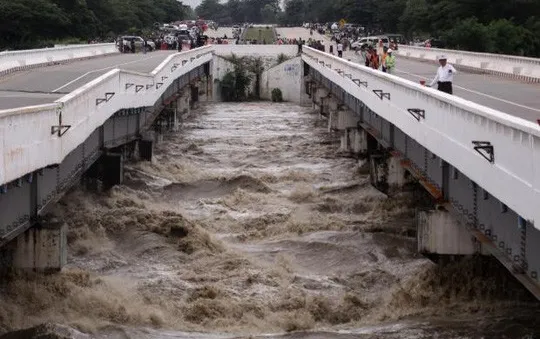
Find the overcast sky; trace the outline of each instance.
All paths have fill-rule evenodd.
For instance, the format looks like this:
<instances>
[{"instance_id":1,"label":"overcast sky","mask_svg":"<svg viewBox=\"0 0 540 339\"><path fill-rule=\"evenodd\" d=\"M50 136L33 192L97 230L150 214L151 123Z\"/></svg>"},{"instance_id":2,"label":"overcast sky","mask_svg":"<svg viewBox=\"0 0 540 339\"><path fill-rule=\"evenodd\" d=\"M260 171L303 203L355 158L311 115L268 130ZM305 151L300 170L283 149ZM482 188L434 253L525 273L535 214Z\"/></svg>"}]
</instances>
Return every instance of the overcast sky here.
<instances>
[{"instance_id":1,"label":"overcast sky","mask_svg":"<svg viewBox=\"0 0 540 339\"><path fill-rule=\"evenodd\" d=\"M181 1L183 4L191 6L193 8L197 7L202 1L203 0L181 0Z\"/></svg>"}]
</instances>

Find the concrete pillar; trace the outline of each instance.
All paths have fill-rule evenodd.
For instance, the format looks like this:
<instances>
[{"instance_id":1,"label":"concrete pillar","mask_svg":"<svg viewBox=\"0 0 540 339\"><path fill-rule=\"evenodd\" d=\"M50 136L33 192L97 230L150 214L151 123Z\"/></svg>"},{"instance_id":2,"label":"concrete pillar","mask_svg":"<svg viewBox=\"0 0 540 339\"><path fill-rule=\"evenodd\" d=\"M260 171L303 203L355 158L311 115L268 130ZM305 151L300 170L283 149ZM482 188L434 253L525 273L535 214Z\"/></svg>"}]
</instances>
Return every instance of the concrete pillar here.
<instances>
[{"instance_id":1,"label":"concrete pillar","mask_svg":"<svg viewBox=\"0 0 540 339\"><path fill-rule=\"evenodd\" d=\"M102 156L103 167L102 178L103 183L105 187L111 187L122 183L124 176L124 170L123 166L124 164L124 160L121 154L109 153Z\"/></svg>"},{"instance_id":2,"label":"concrete pillar","mask_svg":"<svg viewBox=\"0 0 540 339\"><path fill-rule=\"evenodd\" d=\"M338 114L337 129L341 130L345 130L349 128L356 128L359 120L359 117L353 112L349 110L338 110Z\"/></svg>"},{"instance_id":3,"label":"concrete pillar","mask_svg":"<svg viewBox=\"0 0 540 339\"><path fill-rule=\"evenodd\" d=\"M417 213L417 227L418 249L419 252L428 256L435 255L470 255L475 253L478 247L475 242L474 238L469 232L466 227L450 214L447 211L433 210L431 211L421 211Z\"/></svg>"},{"instance_id":4,"label":"concrete pillar","mask_svg":"<svg viewBox=\"0 0 540 339\"><path fill-rule=\"evenodd\" d=\"M172 124L172 130L176 132L177 131L179 130L178 110L178 109L176 106L173 111Z\"/></svg>"},{"instance_id":5,"label":"concrete pillar","mask_svg":"<svg viewBox=\"0 0 540 339\"><path fill-rule=\"evenodd\" d=\"M56 272L60 271L67 261L67 225L62 221L53 219L49 221L43 221L36 225L17 237L12 243L13 248L13 269L17 270L43 272L43 273Z\"/></svg>"},{"instance_id":6,"label":"concrete pillar","mask_svg":"<svg viewBox=\"0 0 540 339\"><path fill-rule=\"evenodd\" d=\"M354 129L345 129L342 133L341 137L340 150L341 152L350 153L354 153L353 151L353 147Z\"/></svg>"},{"instance_id":7,"label":"concrete pillar","mask_svg":"<svg viewBox=\"0 0 540 339\"><path fill-rule=\"evenodd\" d=\"M370 179L373 186L382 192L387 194L402 190L403 186L409 182L405 169L400 164L400 158L390 155L392 154L381 152L375 152L374 154L370 154Z\"/></svg>"},{"instance_id":8,"label":"concrete pillar","mask_svg":"<svg viewBox=\"0 0 540 339\"><path fill-rule=\"evenodd\" d=\"M352 152L356 154L363 155L367 155L368 151L368 134L364 129L360 128L357 128L352 130L352 135L351 139L352 145Z\"/></svg>"},{"instance_id":9,"label":"concrete pillar","mask_svg":"<svg viewBox=\"0 0 540 339\"><path fill-rule=\"evenodd\" d=\"M140 140L139 143L139 156L141 160L146 161L152 161L153 154L154 148L154 142L151 140Z\"/></svg>"},{"instance_id":10,"label":"concrete pillar","mask_svg":"<svg viewBox=\"0 0 540 339\"><path fill-rule=\"evenodd\" d=\"M176 103L179 115L178 113L177 120L182 121L190 115L191 111L191 91L185 91L177 100L177 105Z\"/></svg>"},{"instance_id":11,"label":"concrete pillar","mask_svg":"<svg viewBox=\"0 0 540 339\"><path fill-rule=\"evenodd\" d=\"M338 110L339 106L339 103L335 98L331 97L327 99L323 99L323 103L324 109L323 108L324 113L327 113L328 119L328 132L334 131L338 129L339 114ZM326 104L325 106L324 104L325 102Z\"/></svg>"},{"instance_id":12,"label":"concrete pillar","mask_svg":"<svg viewBox=\"0 0 540 339\"><path fill-rule=\"evenodd\" d=\"M315 91L314 100L316 104L321 105L322 103L322 99L327 97L329 93L327 89L321 87L317 87Z\"/></svg>"},{"instance_id":13,"label":"concrete pillar","mask_svg":"<svg viewBox=\"0 0 540 339\"><path fill-rule=\"evenodd\" d=\"M190 85L191 93L191 104L193 109L197 109L198 108L199 96L199 90L198 83L192 85Z\"/></svg>"}]
</instances>

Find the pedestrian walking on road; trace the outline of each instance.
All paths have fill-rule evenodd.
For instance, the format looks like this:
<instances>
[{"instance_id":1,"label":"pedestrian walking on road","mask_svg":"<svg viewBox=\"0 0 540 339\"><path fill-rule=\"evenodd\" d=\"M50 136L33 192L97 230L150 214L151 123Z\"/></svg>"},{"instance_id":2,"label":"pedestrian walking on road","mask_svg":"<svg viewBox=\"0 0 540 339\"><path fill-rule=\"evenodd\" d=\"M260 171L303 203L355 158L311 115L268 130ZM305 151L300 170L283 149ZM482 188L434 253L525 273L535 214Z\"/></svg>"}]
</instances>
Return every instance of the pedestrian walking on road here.
<instances>
[{"instance_id":1,"label":"pedestrian walking on road","mask_svg":"<svg viewBox=\"0 0 540 339\"><path fill-rule=\"evenodd\" d=\"M438 90L449 94L453 94L453 89L452 84L454 76L457 72L453 66L447 63L447 57L444 55L440 55L438 58L440 66L439 67L436 75L429 86L432 87L436 82L438 86Z\"/></svg>"}]
</instances>

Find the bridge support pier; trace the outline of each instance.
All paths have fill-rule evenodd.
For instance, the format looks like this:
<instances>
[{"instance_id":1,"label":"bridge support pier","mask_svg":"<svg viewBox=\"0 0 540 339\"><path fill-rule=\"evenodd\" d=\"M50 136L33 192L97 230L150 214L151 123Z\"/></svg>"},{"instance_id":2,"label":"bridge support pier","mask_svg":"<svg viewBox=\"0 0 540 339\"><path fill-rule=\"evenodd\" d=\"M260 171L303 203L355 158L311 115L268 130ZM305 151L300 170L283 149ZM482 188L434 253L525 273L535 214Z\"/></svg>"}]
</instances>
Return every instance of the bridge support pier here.
<instances>
[{"instance_id":1,"label":"bridge support pier","mask_svg":"<svg viewBox=\"0 0 540 339\"><path fill-rule=\"evenodd\" d=\"M347 129L350 138L351 144L351 151L355 154L359 155L361 157L366 157L368 153L368 139L369 135L364 129L360 128L354 129Z\"/></svg>"},{"instance_id":2,"label":"bridge support pier","mask_svg":"<svg viewBox=\"0 0 540 339\"><path fill-rule=\"evenodd\" d=\"M454 255L470 255L476 253L478 248L473 236L469 232L459 221L446 211L436 210L430 211L421 211L417 213L417 227L418 251L431 259L435 259L441 256Z\"/></svg>"},{"instance_id":3,"label":"bridge support pier","mask_svg":"<svg viewBox=\"0 0 540 339\"><path fill-rule=\"evenodd\" d=\"M198 82L191 85L190 84L191 94L191 105L193 109L197 109L198 108L199 98L199 86Z\"/></svg>"},{"instance_id":4,"label":"bridge support pier","mask_svg":"<svg viewBox=\"0 0 540 339\"><path fill-rule=\"evenodd\" d=\"M357 124L359 120L353 112L348 110L337 110L337 129L343 131L341 138L340 151L348 153L353 153L354 143L353 139L354 137L354 133L357 128Z\"/></svg>"},{"instance_id":5,"label":"bridge support pier","mask_svg":"<svg viewBox=\"0 0 540 339\"><path fill-rule=\"evenodd\" d=\"M375 152L370 155L369 159L370 165L370 180L372 185L383 193L390 194L402 190L405 185L410 182L410 176L401 165L401 161L400 158L394 156L388 152Z\"/></svg>"},{"instance_id":6,"label":"bridge support pier","mask_svg":"<svg viewBox=\"0 0 540 339\"><path fill-rule=\"evenodd\" d=\"M115 185L121 184L123 182L124 174L124 159L122 153L116 153L110 152L101 156L101 158L92 165L86 173L85 178L87 189L99 191L103 189L107 189Z\"/></svg>"},{"instance_id":7,"label":"bridge support pier","mask_svg":"<svg viewBox=\"0 0 540 339\"><path fill-rule=\"evenodd\" d=\"M12 253L12 268L17 271L22 271L48 273L60 271L67 261L67 225L62 221L54 219L47 221L42 221L19 236L8 245L7 251Z\"/></svg>"},{"instance_id":8,"label":"bridge support pier","mask_svg":"<svg viewBox=\"0 0 540 339\"><path fill-rule=\"evenodd\" d=\"M327 99L323 99L327 105L328 106L323 106L323 111L328 117L328 132L330 132L335 131L339 129L339 102L335 99L331 97Z\"/></svg>"},{"instance_id":9,"label":"bridge support pier","mask_svg":"<svg viewBox=\"0 0 540 339\"><path fill-rule=\"evenodd\" d=\"M141 160L146 161L152 161L154 148L154 142L151 140L140 140L138 143L139 157Z\"/></svg>"},{"instance_id":10,"label":"bridge support pier","mask_svg":"<svg viewBox=\"0 0 540 339\"><path fill-rule=\"evenodd\" d=\"M320 114L324 116L328 114L328 97L329 93L327 89L325 88L320 87L312 89L314 93L313 96L314 110L318 110Z\"/></svg>"},{"instance_id":11,"label":"bridge support pier","mask_svg":"<svg viewBox=\"0 0 540 339\"><path fill-rule=\"evenodd\" d=\"M182 95L177 99L176 104L178 115L177 113L177 118L180 122L190 115L191 109L191 94L189 93L182 93Z\"/></svg>"}]
</instances>

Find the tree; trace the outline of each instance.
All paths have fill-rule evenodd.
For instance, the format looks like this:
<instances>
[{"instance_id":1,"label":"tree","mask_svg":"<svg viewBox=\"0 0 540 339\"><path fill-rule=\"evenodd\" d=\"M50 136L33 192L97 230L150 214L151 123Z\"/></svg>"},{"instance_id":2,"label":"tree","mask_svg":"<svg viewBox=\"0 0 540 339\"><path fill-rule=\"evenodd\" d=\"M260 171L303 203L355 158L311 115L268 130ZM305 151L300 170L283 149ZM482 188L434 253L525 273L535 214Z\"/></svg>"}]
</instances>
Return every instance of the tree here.
<instances>
[{"instance_id":1,"label":"tree","mask_svg":"<svg viewBox=\"0 0 540 339\"><path fill-rule=\"evenodd\" d=\"M224 6L220 4L219 0L203 0L201 4L197 7L196 7L195 11L198 16L205 19L209 19L214 18L224 11Z\"/></svg>"}]
</instances>

